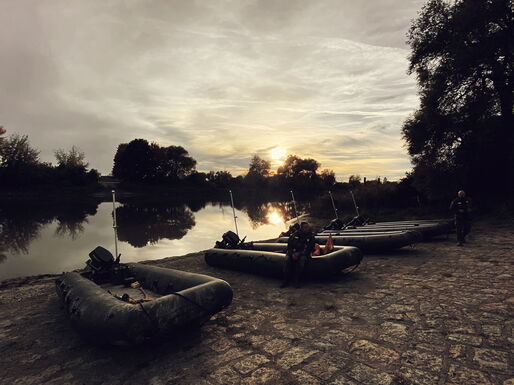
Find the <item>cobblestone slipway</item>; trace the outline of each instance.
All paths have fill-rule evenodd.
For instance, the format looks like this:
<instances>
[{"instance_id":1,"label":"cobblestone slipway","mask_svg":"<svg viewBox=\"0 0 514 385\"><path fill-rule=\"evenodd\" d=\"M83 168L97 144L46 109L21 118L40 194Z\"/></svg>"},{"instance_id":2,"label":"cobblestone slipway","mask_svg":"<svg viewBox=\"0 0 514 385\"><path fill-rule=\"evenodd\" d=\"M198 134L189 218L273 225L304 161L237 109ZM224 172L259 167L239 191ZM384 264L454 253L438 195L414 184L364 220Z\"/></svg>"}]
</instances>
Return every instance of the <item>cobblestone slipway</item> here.
<instances>
[{"instance_id":1,"label":"cobblestone slipway","mask_svg":"<svg viewBox=\"0 0 514 385\"><path fill-rule=\"evenodd\" d=\"M0 384L214 384L225 385L248 384L355 385L417 384L421 385L452 384L514 385L514 231L511 225L487 225L483 223L475 227L473 236L465 247L457 247L453 239L441 239L386 255L366 257L359 269L338 279L306 283L301 289L279 289L277 280L207 267L201 253L151 262L156 265L204 273L225 279L232 285L235 295L232 306L217 315L197 332L147 346L127 348L101 348L87 345L73 331L55 294L52 276L6 282L0 290Z\"/></svg>"}]
</instances>

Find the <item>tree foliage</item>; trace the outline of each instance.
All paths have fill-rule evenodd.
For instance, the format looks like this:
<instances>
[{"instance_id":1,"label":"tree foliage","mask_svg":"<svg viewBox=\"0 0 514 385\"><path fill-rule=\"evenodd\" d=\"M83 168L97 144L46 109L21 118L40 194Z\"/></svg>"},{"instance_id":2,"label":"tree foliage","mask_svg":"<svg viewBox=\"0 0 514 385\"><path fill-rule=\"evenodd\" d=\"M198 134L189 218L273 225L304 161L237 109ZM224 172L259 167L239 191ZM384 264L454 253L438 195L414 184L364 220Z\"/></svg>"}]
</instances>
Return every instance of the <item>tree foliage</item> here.
<instances>
[{"instance_id":1,"label":"tree foliage","mask_svg":"<svg viewBox=\"0 0 514 385\"><path fill-rule=\"evenodd\" d=\"M336 183L336 179L335 174L333 170L325 169L321 171L320 176L321 183L323 184L326 189L330 188Z\"/></svg>"},{"instance_id":2,"label":"tree foliage","mask_svg":"<svg viewBox=\"0 0 514 385\"><path fill-rule=\"evenodd\" d=\"M1 137L6 133L6 130L2 127L4 126L0 126L0 159L2 158L2 154L5 138Z\"/></svg>"},{"instance_id":3,"label":"tree foliage","mask_svg":"<svg viewBox=\"0 0 514 385\"><path fill-rule=\"evenodd\" d=\"M451 191L458 187L467 187L479 194L482 189L481 183L485 179L499 181L506 178L500 170L500 164L513 164L514 159L513 108L514 66L513 56L514 32L513 0L457 0L451 3L443 0L429 0L411 26L408 37L411 50L409 71L415 74L419 84L421 104L419 109L404 123L403 132L414 166L414 183L434 197L441 196L444 189ZM452 182L448 185L439 184L441 174L446 175Z\"/></svg>"},{"instance_id":4,"label":"tree foliage","mask_svg":"<svg viewBox=\"0 0 514 385\"><path fill-rule=\"evenodd\" d=\"M55 150L54 154L56 158L59 167L74 169L85 169L88 167L88 163L85 160L85 156L84 152L80 151L76 146L72 146L70 150L66 151L62 149Z\"/></svg>"},{"instance_id":5,"label":"tree foliage","mask_svg":"<svg viewBox=\"0 0 514 385\"><path fill-rule=\"evenodd\" d=\"M277 173L279 175L281 175L287 178L296 178L300 176L304 176L308 178L312 178L315 174L320 165L320 163L314 159L308 158L303 159L295 155L289 155L284 163L284 165L278 168Z\"/></svg>"},{"instance_id":6,"label":"tree foliage","mask_svg":"<svg viewBox=\"0 0 514 385\"><path fill-rule=\"evenodd\" d=\"M0 137L0 188L15 189L30 186L34 188L77 187L83 187L87 185L96 186L100 175L96 170L87 171L87 165L84 154L74 146L69 152L58 149L55 153L59 165L55 168L49 163L39 162L39 151L31 146L28 137L24 135L13 134L6 138ZM0 135L5 134L5 130L0 126Z\"/></svg>"},{"instance_id":7,"label":"tree foliage","mask_svg":"<svg viewBox=\"0 0 514 385\"><path fill-rule=\"evenodd\" d=\"M319 183L319 178L317 171L320 166L320 163L314 159L310 158L301 158L295 155L289 155L282 166L277 169L277 176L281 184L284 184L294 188L301 189L316 188Z\"/></svg>"},{"instance_id":8,"label":"tree foliage","mask_svg":"<svg viewBox=\"0 0 514 385\"><path fill-rule=\"evenodd\" d=\"M2 150L0 163L0 167L16 169L37 165L39 161L39 151L31 147L27 135L23 135L13 134L3 141L2 142Z\"/></svg>"},{"instance_id":9,"label":"tree foliage","mask_svg":"<svg viewBox=\"0 0 514 385\"><path fill-rule=\"evenodd\" d=\"M271 162L267 160L261 159L258 155L254 155L250 162L248 173L249 174L254 174L259 175L265 177L269 176L271 172Z\"/></svg>"},{"instance_id":10,"label":"tree foliage","mask_svg":"<svg viewBox=\"0 0 514 385\"><path fill-rule=\"evenodd\" d=\"M144 182L171 181L176 181L184 178L192 174L195 170L196 162L182 146L174 146L162 147L155 143L149 144L147 140L143 139L135 139L127 144L119 144L114 160L113 176L122 179L126 181L139 183Z\"/></svg>"},{"instance_id":11,"label":"tree foliage","mask_svg":"<svg viewBox=\"0 0 514 385\"><path fill-rule=\"evenodd\" d=\"M361 184L361 176L359 175L351 175L349 176L349 180L348 182L351 188L354 188Z\"/></svg>"},{"instance_id":12,"label":"tree foliage","mask_svg":"<svg viewBox=\"0 0 514 385\"><path fill-rule=\"evenodd\" d=\"M262 185L266 182L266 178L270 177L271 171L271 162L267 160L263 159L257 155L254 155L251 160L249 166L248 172L244 178L245 183L252 185Z\"/></svg>"},{"instance_id":13,"label":"tree foliage","mask_svg":"<svg viewBox=\"0 0 514 385\"><path fill-rule=\"evenodd\" d=\"M226 171L210 171L210 172L206 174L207 181L213 184L218 187L225 188L226 188L230 187L233 177L230 172Z\"/></svg>"}]
</instances>

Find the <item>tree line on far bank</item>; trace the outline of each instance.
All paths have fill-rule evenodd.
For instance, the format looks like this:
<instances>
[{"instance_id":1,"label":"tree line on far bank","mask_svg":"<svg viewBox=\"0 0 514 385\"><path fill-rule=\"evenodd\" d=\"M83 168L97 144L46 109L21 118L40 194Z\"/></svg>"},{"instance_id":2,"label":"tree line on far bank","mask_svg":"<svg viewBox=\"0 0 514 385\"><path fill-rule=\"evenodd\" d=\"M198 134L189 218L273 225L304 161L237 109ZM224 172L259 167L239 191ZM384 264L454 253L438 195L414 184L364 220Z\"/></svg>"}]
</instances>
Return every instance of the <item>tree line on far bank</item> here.
<instances>
[{"instance_id":1,"label":"tree line on far bank","mask_svg":"<svg viewBox=\"0 0 514 385\"><path fill-rule=\"evenodd\" d=\"M135 139L130 142L119 145L115 154L112 173L113 177L120 181L120 187L126 190L142 190L156 188L183 188L187 191L211 192L222 189L247 190L250 195L276 196L280 194L287 200L289 196L289 190L293 189L299 194L310 194L328 190L341 191L358 188L362 185L375 190L380 189L391 193L392 186L396 186L396 182L388 183L386 179L370 181L363 179L358 175L352 175L346 183L337 182L334 171L327 169L320 170L320 163L314 159L289 155L281 166L273 170L269 161L255 155L251 158L247 172L243 175L235 176L226 170L204 172L196 171L197 161L181 146L161 146L143 139ZM29 187L35 191L49 187L80 189L99 189L100 174L94 169L89 169L84 153L74 146L68 150L59 149L55 151L56 165L39 161L39 151L31 146L27 136L13 134L4 138L5 130L0 128L0 173L1 189L9 190L25 189Z\"/></svg>"},{"instance_id":2,"label":"tree line on far bank","mask_svg":"<svg viewBox=\"0 0 514 385\"><path fill-rule=\"evenodd\" d=\"M333 169L320 169L321 164L315 159L289 155L281 166L274 170L271 166L271 162L256 155L251 158L247 171L244 175L234 176L228 171L220 171L200 172L196 170L197 161L181 146L161 146L156 143L150 143L143 139L136 139L128 143L120 144L114 157L113 176L121 181L121 187L127 190L138 190L155 187L159 189L163 187L182 187L185 191L220 192L218 199L228 199L227 190L231 189L235 191L238 201L275 199L284 200L291 199L290 190L294 190L298 198L312 199L314 195L326 195L327 190L332 190L336 198L342 203L347 201L350 190L355 191L362 205L368 207L380 206L397 207L419 206L420 200L417 191L412 187L410 178L405 178L399 182L389 182L387 178L370 180L357 175L351 175L347 182L337 182Z\"/></svg>"},{"instance_id":3,"label":"tree line on far bank","mask_svg":"<svg viewBox=\"0 0 514 385\"><path fill-rule=\"evenodd\" d=\"M336 181L334 171L325 169L319 172L320 163L314 159L308 158L301 158L295 155L289 155L282 166L275 170L271 170L271 162L256 155L251 159L247 173L243 176L234 176L228 171L220 171L200 172L196 170L197 161L191 157L187 150L180 146L171 146L163 147L155 143L150 143L144 139L136 139L128 143L119 145L114 159L113 176L128 185L154 185L175 186L183 184L206 187L231 188L245 187L252 188L281 189L286 188L318 190L324 188L329 188L334 185Z\"/></svg>"},{"instance_id":4,"label":"tree line on far bank","mask_svg":"<svg viewBox=\"0 0 514 385\"><path fill-rule=\"evenodd\" d=\"M95 169L88 169L88 164L85 160L85 154L73 145L70 150L59 149L55 150L56 165L46 162L42 162L39 158L39 151L31 146L26 135L13 134L4 138L6 130L0 126L0 188L4 190L14 190L32 188L58 188L81 189L96 186L100 175Z\"/></svg>"}]
</instances>

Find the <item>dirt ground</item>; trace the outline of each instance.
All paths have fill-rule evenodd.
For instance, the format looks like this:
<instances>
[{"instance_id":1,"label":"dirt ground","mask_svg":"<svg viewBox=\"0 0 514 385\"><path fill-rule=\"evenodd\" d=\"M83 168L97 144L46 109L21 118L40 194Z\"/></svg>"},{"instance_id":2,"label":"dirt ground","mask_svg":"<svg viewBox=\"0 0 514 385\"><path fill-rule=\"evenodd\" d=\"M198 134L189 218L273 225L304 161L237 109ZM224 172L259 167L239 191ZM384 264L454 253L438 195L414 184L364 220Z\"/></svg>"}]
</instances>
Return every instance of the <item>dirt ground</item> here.
<instances>
[{"instance_id":1,"label":"dirt ground","mask_svg":"<svg viewBox=\"0 0 514 385\"><path fill-rule=\"evenodd\" d=\"M221 385L250 384L355 385L419 384L514 385L514 232L512 224L478 223L466 247L457 247L453 236L385 255L365 257L364 263L354 272L330 281L307 282L302 288L279 289L277 280L209 267L204 262L202 253L150 262L156 265L208 274L228 281L235 292L232 306L214 317L198 331L146 346L123 348L104 348L87 345L73 330L58 299L50 276L4 282L0 290L0 384L214 384Z\"/></svg>"}]
</instances>

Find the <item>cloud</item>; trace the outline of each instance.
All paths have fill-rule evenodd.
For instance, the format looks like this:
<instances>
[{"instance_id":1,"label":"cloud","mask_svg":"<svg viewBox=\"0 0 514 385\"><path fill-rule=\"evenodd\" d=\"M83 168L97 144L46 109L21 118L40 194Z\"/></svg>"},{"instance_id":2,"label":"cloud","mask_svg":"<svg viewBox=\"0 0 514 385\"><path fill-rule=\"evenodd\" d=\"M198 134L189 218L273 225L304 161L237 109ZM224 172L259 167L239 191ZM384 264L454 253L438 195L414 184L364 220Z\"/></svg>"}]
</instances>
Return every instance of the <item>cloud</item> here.
<instances>
[{"instance_id":1,"label":"cloud","mask_svg":"<svg viewBox=\"0 0 514 385\"><path fill-rule=\"evenodd\" d=\"M410 166L401 138L400 130L402 123L418 104L414 79L407 76L407 51L405 34L422 1L386 0L379 2L323 0L318 2L304 1L158 1L70 2L32 1L0 3L0 122L8 131L28 134L33 145L40 149L43 160L51 161L54 149L77 145L86 152L90 165L104 173L110 172L117 145L135 138L144 138L166 145L182 145L197 159L199 170L226 169L235 173L243 172L254 152L266 156L270 148L279 147L302 156L312 156L344 178L350 174L368 172L393 178L402 176Z\"/></svg>"}]
</instances>

